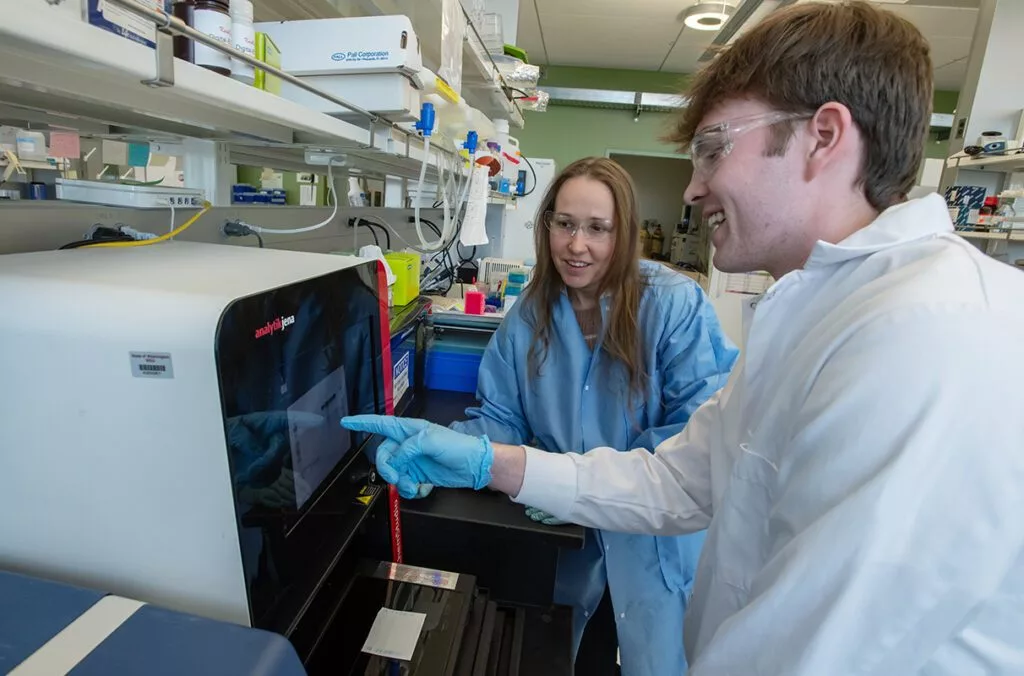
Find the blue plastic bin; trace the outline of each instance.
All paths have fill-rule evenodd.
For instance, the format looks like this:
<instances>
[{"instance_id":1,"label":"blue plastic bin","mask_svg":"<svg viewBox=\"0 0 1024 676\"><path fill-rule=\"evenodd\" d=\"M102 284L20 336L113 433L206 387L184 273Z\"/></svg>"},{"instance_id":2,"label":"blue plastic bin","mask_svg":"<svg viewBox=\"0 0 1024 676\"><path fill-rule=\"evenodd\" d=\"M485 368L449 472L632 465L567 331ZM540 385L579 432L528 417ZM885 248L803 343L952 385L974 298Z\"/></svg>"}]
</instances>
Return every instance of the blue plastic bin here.
<instances>
[{"instance_id":1,"label":"blue plastic bin","mask_svg":"<svg viewBox=\"0 0 1024 676\"><path fill-rule=\"evenodd\" d=\"M427 389L436 390L475 393L477 388L478 373L482 358L480 354L461 353L442 350L428 350L426 358L425 377L425 384Z\"/></svg>"}]
</instances>

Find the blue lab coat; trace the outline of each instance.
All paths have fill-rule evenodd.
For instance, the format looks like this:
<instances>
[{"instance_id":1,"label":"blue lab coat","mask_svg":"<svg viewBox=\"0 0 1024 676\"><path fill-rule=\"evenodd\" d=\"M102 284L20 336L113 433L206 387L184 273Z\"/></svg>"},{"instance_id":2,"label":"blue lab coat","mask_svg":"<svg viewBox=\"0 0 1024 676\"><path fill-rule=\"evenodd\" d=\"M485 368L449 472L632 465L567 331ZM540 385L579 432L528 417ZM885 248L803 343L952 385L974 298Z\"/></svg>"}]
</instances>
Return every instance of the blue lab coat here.
<instances>
[{"instance_id":1,"label":"blue lab coat","mask_svg":"<svg viewBox=\"0 0 1024 676\"><path fill-rule=\"evenodd\" d=\"M592 351L585 342L567 295L563 291L553 315L555 325L547 358L537 378L528 367L528 352L533 341L527 302L517 303L496 332L483 357L478 384L479 407L467 410L468 421L453 423L452 428L470 434L487 434L493 442L530 445L550 451L582 453L605 445L621 451L642 447L652 451L664 440L680 432L696 408L724 385L739 353L725 336L709 301L693 280L646 260L640 266L647 285L640 304L639 323L648 379L642 397L635 397L630 411L627 374L598 348ZM578 649L585 624L596 609L608 584L615 613L624 676L663 676L685 672L682 638L683 619L705 533L676 537L660 537L588 530L584 550L561 552L554 601L574 607L574 650ZM611 298L606 296L600 304L606 320Z\"/></svg>"}]
</instances>

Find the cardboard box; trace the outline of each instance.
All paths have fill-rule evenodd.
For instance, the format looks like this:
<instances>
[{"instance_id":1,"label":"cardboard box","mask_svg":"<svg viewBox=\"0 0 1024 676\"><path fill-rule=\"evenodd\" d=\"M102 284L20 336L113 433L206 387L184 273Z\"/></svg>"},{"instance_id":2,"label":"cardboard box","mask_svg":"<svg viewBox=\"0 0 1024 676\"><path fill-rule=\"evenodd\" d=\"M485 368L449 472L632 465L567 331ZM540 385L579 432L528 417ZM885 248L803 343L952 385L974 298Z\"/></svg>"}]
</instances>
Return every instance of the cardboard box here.
<instances>
[{"instance_id":1,"label":"cardboard box","mask_svg":"<svg viewBox=\"0 0 1024 676\"><path fill-rule=\"evenodd\" d=\"M255 41L256 49L256 58L270 66L280 69L282 63L280 50L268 34L261 32L257 32ZM280 96L282 82L280 78L261 69L257 68L255 72L254 87Z\"/></svg>"}]
</instances>

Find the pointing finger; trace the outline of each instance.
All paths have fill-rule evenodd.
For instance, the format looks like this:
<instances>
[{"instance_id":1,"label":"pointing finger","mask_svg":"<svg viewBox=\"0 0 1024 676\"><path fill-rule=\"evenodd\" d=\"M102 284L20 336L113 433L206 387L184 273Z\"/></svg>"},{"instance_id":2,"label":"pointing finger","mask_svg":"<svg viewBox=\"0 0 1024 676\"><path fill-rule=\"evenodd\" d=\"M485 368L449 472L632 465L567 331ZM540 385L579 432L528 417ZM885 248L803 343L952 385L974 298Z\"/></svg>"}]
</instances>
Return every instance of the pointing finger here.
<instances>
[{"instance_id":1,"label":"pointing finger","mask_svg":"<svg viewBox=\"0 0 1024 676\"><path fill-rule=\"evenodd\" d=\"M429 423L421 420L388 416L370 415L347 416L341 420L341 425L347 429L358 432L366 432L385 436L396 441L401 442L427 427Z\"/></svg>"}]
</instances>

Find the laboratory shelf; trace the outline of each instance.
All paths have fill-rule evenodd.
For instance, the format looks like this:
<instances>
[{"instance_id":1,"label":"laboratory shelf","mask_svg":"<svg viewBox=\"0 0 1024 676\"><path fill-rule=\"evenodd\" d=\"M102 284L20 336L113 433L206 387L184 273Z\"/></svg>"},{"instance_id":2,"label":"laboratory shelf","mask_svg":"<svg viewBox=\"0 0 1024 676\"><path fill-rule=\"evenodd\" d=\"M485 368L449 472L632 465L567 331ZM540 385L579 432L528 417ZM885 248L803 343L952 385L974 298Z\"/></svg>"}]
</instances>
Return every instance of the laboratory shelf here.
<instances>
[{"instance_id":1,"label":"laboratory shelf","mask_svg":"<svg viewBox=\"0 0 1024 676\"><path fill-rule=\"evenodd\" d=\"M1011 241L1015 242L1020 241L1024 241L1024 229L1019 232L1009 232L1005 231L1001 232L965 231L956 231L957 234L966 239Z\"/></svg>"},{"instance_id":2,"label":"laboratory shelf","mask_svg":"<svg viewBox=\"0 0 1024 676\"><path fill-rule=\"evenodd\" d=\"M153 80L158 72L154 50L84 22L76 15L42 0L0 0L0 64L0 118L79 130L84 136L159 141L190 137L228 142L231 152L255 160L262 156L269 167L275 158L305 168L305 148L343 153L366 172L415 177L423 157L423 141L414 135L379 124L362 126L331 117L187 62L174 60L174 86L151 86L144 82ZM431 148L432 166L446 153Z\"/></svg>"},{"instance_id":3,"label":"laboratory shelf","mask_svg":"<svg viewBox=\"0 0 1024 676\"><path fill-rule=\"evenodd\" d=\"M505 91L502 78L483 45L470 29L465 45L463 60L463 76L462 93L468 104L482 111L487 117L508 119L512 126L519 128L524 126L523 114L517 103L509 98Z\"/></svg>"},{"instance_id":4,"label":"laboratory shelf","mask_svg":"<svg viewBox=\"0 0 1024 676\"><path fill-rule=\"evenodd\" d=\"M1024 153L1019 152L1011 154L983 157L973 157L965 155L954 155L947 160L947 168L955 167L961 170L978 170L1000 172L1009 172L1024 171Z\"/></svg>"},{"instance_id":5,"label":"laboratory shelf","mask_svg":"<svg viewBox=\"0 0 1024 676\"><path fill-rule=\"evenodd\" d=\"M339 5L338 0L285 0L261 0L255 4L255 20L259 22L270 21L300 20L324 18L334 18L342 16Z\"/></svg>"}]
</instances>

